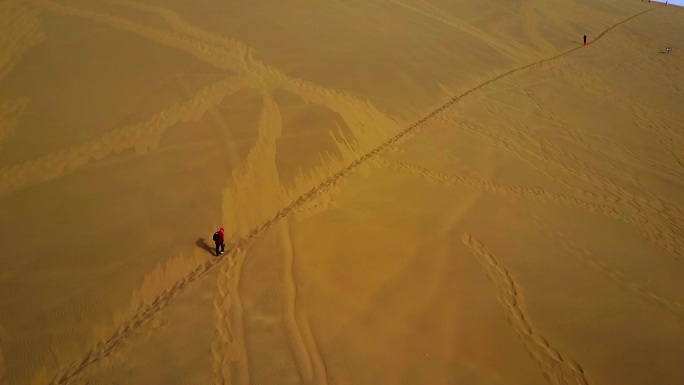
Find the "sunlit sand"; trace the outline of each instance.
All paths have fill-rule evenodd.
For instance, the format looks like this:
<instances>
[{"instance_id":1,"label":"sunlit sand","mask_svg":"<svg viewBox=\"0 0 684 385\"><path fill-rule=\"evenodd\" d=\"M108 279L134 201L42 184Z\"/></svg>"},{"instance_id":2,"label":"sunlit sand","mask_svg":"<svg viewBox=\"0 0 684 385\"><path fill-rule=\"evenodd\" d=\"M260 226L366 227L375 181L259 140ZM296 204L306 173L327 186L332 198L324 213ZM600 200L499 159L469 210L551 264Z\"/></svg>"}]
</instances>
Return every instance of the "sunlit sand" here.
<instances>
[{"instance_id":1,"label":"sunlit sand","mask_svg":"<svg viewBox=\"0 0 684 385\"><path fill-rule=\"evenodd\" d=\"M322 1L0 0L0 384L601 384L682 384L684 377L684 8L645 1L423 1ZM216 257L211 235L220 227L226 228L226 252Z\"/></svg>"}]
</instances>

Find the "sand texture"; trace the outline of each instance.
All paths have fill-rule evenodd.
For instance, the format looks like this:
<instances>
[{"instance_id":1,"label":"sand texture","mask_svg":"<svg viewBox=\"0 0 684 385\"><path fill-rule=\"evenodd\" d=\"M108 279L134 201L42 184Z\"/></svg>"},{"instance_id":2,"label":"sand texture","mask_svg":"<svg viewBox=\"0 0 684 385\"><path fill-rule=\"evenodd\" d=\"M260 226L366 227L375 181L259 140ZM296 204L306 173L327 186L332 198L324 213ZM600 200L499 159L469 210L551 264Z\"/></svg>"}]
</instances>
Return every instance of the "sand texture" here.
<instances>
[{"instance_id":1,"label":"sand texture","mask_svg":"<svg viewBox=\"0 0 684 385\"><path fill-rule=\"evenodd\" d=\"M371 385L455 384L684 385L684 8L640 1L608 0L455 0L320 1L0 0L0 385L115 384L256 384ZM220 227L226 228L226 253L215 257L211 235Z\"/></svg>"}]
</instances>

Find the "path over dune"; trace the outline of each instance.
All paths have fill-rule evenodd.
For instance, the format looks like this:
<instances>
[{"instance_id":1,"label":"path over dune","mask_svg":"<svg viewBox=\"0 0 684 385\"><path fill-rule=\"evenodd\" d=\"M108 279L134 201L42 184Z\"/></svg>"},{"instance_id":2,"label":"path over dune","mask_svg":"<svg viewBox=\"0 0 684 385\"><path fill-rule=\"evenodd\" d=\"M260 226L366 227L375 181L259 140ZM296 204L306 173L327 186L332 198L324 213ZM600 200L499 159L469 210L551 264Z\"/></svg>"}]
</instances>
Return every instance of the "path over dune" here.
<instances>
[{"instance_id":1,"label":"path over dune","mask_svg":"<svg viewBox=\"0 0 684 385\"><path fill-rule=\"evenodd\" d=\"M141 307L134 316L120 326L112 336L92 347L79 361L61 369L61 373L53 380L52 384L71 384L89 367L105 357L114 353L134 334L135 330L143 326L158 312L165 307L190 284L225 262L230 264L220 273L229 278L233 268L239 268L239 258L234 255L235 250L244 249L256 237L276 224L313 198L327 192L351 172L373 159L383 151L397 144L409 135L417 132L421 125L446 110L465 97L499 80L519 72L548 62L569 54L583 47L577 46L562 53L506 72L492 78L452 98L428 114L344 166L335 173L272 214L269 219L252 229L244 236L228 245L227 257L221 256L212 259L195 268L191 273L178 281L167 290L161 292L151 304ZM619 22L603 31L593 42L600 40L607 33L620 25L654 9L648 9ZM68 8L48 2L54 10L70 13L79 13ZM569 368L575 371L578 383L582 383L581 368L569 364ZM219 50L211 53L203 52L209 60L217 60L221 55ZM549 350L544 359L553 358L557 353ZM226 329L221 338L230 339L230 332ZM217 360L221 362L220 351L214 350ZM517 194L529 194L529 190L513 192ZM108 23L119 22L110 18L103 20ZM465 244L472 246L469 236ZM242 70L239 66L230 69ZM138 28L129 24L129 28ZM291 81L282 81L286 85ZM314 366L314 378L317 372Z\"/></svg>"}]
</instances>

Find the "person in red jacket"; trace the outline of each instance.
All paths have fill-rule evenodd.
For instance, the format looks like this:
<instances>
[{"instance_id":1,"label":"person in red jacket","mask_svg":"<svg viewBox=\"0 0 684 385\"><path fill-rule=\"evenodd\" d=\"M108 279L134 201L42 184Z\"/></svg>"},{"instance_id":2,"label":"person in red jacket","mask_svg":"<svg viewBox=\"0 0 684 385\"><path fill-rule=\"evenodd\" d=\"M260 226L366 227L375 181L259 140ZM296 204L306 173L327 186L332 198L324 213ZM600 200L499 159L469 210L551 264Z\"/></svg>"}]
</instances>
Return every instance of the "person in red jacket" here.
<instances>
[{"instance_id":1,"label":"person in red jacket","mask_svg":"<svg viewBox=\"0 0 684 385\"><path fill-rule=\"evenodd\" d=\"M223 254L223 253L225 249L225 245L224 228L220 228L219 231L215 232L213 236L213 241L214 239L215 245L216 255Z\"/></svg>"}]
</instances>

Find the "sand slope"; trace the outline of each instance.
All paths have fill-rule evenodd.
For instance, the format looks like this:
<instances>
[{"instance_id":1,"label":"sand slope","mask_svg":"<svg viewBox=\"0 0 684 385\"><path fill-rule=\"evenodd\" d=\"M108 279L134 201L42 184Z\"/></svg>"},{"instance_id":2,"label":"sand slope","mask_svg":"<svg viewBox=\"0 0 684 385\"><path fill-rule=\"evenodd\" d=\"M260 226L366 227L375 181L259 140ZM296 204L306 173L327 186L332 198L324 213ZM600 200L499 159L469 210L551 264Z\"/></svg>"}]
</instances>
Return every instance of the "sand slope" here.
<instances>
[{"instance_id":1,"label":"sand slope","mask_svg":"<svg viewBox=\"0 0 684 385\"><path fill-rule=\"evenodd\" d=\"M394 0L387 2L184 2L1 0L0 7L0 211L0 384L232 383L399 384L438 383L502 384L677 383L684 381L684 287L681 282L684 236L682 75L684 12L678 7L619 1L499 1L465 2ZM228 231L228 253L213 258L209 237L221 225ZM586 32L591 45L578 43Z\"/></svg>"}]
</instances>

